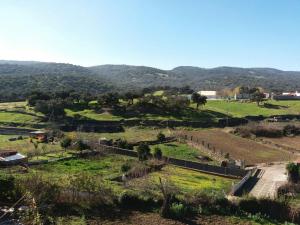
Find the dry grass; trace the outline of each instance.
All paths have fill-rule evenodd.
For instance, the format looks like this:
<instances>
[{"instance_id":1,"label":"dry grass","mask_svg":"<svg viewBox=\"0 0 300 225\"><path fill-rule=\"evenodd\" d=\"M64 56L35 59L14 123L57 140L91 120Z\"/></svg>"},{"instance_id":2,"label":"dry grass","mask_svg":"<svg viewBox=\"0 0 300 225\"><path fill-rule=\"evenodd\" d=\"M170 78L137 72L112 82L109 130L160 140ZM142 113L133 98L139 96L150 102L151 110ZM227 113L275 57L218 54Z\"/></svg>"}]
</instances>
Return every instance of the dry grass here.
<instances>
[{"instance_id":1,"label":"dry grass","mask_svg":"<svg viewBox=\"0 0 300 225\"><path fill-rule=\"evenodd\" d=\"M248 165L250 164L270 162L279 161L285 161L289 160L294 157L292 153L282 150L273 148L269 146L261 144L249 139L239 137L229 133L224 132L219 129L209 129L203 130L188 132L188 134L194 135L194 139L197 138L200 140L204 140L207 143L209 143L217 149L215 150L221 150L225 153L229 153L231 158L238 159L244 159Z\"/></svg>"}]
</instances>

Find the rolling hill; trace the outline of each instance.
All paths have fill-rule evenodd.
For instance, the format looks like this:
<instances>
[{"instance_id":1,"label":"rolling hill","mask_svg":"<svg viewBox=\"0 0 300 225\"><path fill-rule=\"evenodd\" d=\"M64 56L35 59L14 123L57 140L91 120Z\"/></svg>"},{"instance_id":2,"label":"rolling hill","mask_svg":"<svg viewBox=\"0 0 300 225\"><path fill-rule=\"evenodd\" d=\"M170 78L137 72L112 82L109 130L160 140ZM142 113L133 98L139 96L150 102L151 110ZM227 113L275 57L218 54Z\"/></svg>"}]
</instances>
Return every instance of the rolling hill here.
<instances>
[{"instance_id":1,"label":"rolling hill","mask_svg":"<svg viewBox=\"0 0 300 225\"><path fill-rule=\"evenodd\" d=\"M29 92L33 90L51 91L68 90L75 89L81 91L87 91L95 93L100 93L112 91L125 91L131 89L139 89L151 86L176 86L178 87L188 85L197 90L203 89L210 90L219 90L225 88L232 88L243 85L250 86L259 86L269 90L287 91L300 89L300 72L285 71L269 68L248 68L226 67L220 67L209 69L187 66L183 66L177 67L171 70L163 70L151 67L141 66L117 65L105 65L90 67L85 67L61 63L50 63L30 61L10 61L0 60L0 95L1 99L18 98L22 99Z\"/></svg>"},{"instance_id":2,"label":"rolling hill","mask_svg":"<svg viewBox=\"0 0 300 225\"><path fill-rule=\"evenodd\" d=\"M300 72L285 71L269 68L247 68L225 67L219 67L210 69L206 69L197 67L185 66L177 67L171 70L162 70L150 67L121 65L102 65L88 68L102 78L104 78L110 81L115 85L124 88L131 88L153 86L181 86L188 85L197 90L203 89L210 90L219 90L225 88L232 88L244 85L253 87L258 86L262 87L268 90L277 90L281 91L286 90L295 90L300 89Z\"/></svg>"}]
</instances>

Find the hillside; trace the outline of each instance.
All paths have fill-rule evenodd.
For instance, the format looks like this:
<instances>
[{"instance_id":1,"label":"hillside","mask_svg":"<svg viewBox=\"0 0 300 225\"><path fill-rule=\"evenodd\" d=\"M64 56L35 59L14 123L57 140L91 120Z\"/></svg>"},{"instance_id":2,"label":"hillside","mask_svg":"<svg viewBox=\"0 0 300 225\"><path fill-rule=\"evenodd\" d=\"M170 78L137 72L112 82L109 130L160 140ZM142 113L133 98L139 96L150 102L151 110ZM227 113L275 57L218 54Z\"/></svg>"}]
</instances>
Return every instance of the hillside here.
<instances>
[{"instance_id":1,"label":"hillside","mask_svg":"<svg viewBox=\"0 0 300 225\"><path fill-rule=\"evenodd\" d=\"M80 91L87 91L97 93L109 91L111 86L108 82L97 76L90 70L86 68L69 64L51 63L29 62L5 61L0 61L0 95L1 99L14 100L22 99L27 95L25 94L34 90L39 90L47 92L50 91L55 91L70 90L74 89Z\"/></svg>"},{"instance_id":2,"label":"hillside","mask_svg":"<svg viewBox=\"0 0 300 225\"><path fill-rule=\"evenodd\" d=\"M90 67L90 69L101 77L109 80L116 85L124 88L131 87L145 87L155 85L166 86L179 86L188 85L197 90L200 89L215 89L232 88L243 85L252 86L259 86L269 90L294 90L300 88L300 72L283 71L269 68L248 68L220 67L208 69L186 66L177 67L171 70L162 70L154 68L138 66L116 65L104 65L100 66Z\"/></svg>"},{"instance_id":3,"label":"hillside","mask_svg":"<svg viewBox=\"0 0 300 225\"><path fill-rule=\"evenodd\" d=\"M87 91L95 93L101 93L111 91L125 91L131 89L139 89L151 86L181 86L190 85L194 90L207 89L212 89L219 90L225 88L232 88L243 85L252 86L259 86L269 90L277 90L281 91L296 90L300 90L300 72L283 71L269 68L247 68L221 67L208 69L186 66L177 67L171 70L163 70L155 68L142 66L116 65L105 65L90 67L85 67L61 63L51 63L28 61L10 61L0 60L0 95L2 100L14 100L23 99L26 94L32 90L53 91L68 90L75 89L79 91Z\"/></svg>"}]
</instances>

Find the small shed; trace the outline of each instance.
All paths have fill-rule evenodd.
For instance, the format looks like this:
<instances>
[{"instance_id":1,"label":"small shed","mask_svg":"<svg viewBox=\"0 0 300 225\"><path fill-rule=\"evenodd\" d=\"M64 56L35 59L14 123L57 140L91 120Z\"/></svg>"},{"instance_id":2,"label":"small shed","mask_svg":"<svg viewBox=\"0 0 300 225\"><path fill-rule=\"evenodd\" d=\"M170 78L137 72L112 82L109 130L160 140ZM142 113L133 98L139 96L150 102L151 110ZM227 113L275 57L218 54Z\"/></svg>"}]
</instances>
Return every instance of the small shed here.
<instances>
[{"instance_id":1,"label":"small shed","mask_svg":"<svg viewBox=\"0 0 300 225\"><path fill-rule=\"evenodd\" d=\"M0 166L7 166L20 164L28 162L27 161L27 157L21 154L16 151L6 150L5 151L1 150L0 151Z\"/></svg>"},{"instance_id":2,"label":"small shed","mask_svg":"<svg viewBox=\"0 0 300 225\"><path fill-rule=\"evenodd\" d=\"M37 131L30 132L30 137L33 138L37 139L38 141L43 142L47 140L47 134L46 132L41 130L37 130Z\"/></svg>"}]
</instances>

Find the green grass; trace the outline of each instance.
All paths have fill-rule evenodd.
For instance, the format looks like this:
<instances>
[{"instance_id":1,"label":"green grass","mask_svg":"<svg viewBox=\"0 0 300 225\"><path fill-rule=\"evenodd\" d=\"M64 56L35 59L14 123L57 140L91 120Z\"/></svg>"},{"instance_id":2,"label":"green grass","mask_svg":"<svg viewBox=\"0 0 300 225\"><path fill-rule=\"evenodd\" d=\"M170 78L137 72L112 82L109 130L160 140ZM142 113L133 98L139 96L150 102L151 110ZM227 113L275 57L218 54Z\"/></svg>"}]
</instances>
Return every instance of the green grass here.
<instances>
[{"instance_id":1,"label":"green grass","mask_svg":"<svg viewBox=\"0 0 300 225\"><path fill-rule=\"evenodd\" d=\"M26 106L26 102L11 102L9 103L0 103L0 123L15 123L25 125L30 125L39 123L40 119L42 115L34 112L33 110Z\"/></svg>"},{"instance_id":2,"label":"green grass","mask_svg":"<svg viewBox=\"0 0 300 225\"><path fill-rule=\"evenodd\" d=\"M163 156L176 158L179 159L195 161L199 161L196 157L200 155L200 154L199 150L196 149L191 147L186 144L184 144L177 142L172 142L170 143L160 144L151 146L152 151L157 147L158 147L162 150Z\"/></svg>"},{"instance_id":3,"label":"green grass","mask_svg":"<svg viewBox=\"0 0 300 225\"><path fill-rule=\"evenodd\" d=\"M8 139L13 137L17 137L17 135L0 135L0 151L3 150L15 150L25 154L31 151L33 151L34 147L34 146L31 142L30 144L30 139L25 137L24 138L23 140L11 141L8 140ZM39 145L39 149L45 149L45 151L57 151L61 150L61 148L59 144L52 145L44 143L40 143Z\"/></svg>"},{"instance_id":4,"label":"green grass","mask_svg":"<svg viewBox=\"0 0 300 225\"><path fill-rule=\"evenodd\" d=\"M170 136L170 134L171 134L169 129L156 129L152 128L134 127L125 127L125 132L113 133L87 133L81 132L79 133L75 132L71 132L65 133L72 138L76 138L77 137L85 139L97 139L101 138L112 139L117 139L122 138L120 139L125 139L130 142L147 141L156 140L157 138L157 134L160 132L164 133L166 136Z\"/></svg>"},{"instance_id":5,"label":"green grass","mask_svg":"<svg viewBox=\"0 0 300 225\"><path fill-rule=\"evenodd\" d=\"M159 177L166 179L170 181L181 190L184 192L197 191L205 191L212 192L210 191L223 192L227 193L231 189L232 183L238 181L236 180L212 175L203 173L197 171L189 170L169 165L163 168L162 171L156 172L149 175L149 178L152 182L157 183L159 182Z\"/></svg>"},{"instance_id":6,"label":"green grass","mask_svg":"<svg viewBox=\"0 0 300 225\"><path fill-rule=\"evenodd\" d=\"M241 117L252 115L256 116L257 115L269 116L273 115L294 114L299 114L300 110L300 101L276 101L270 100L265 102L265 106L259 106L255 103L245 103L234 101L229 102L221 100L212 100L207 102L203 109L207 109L225 114L229 114L230 116Z\"/></svg>"}]
</instances>

